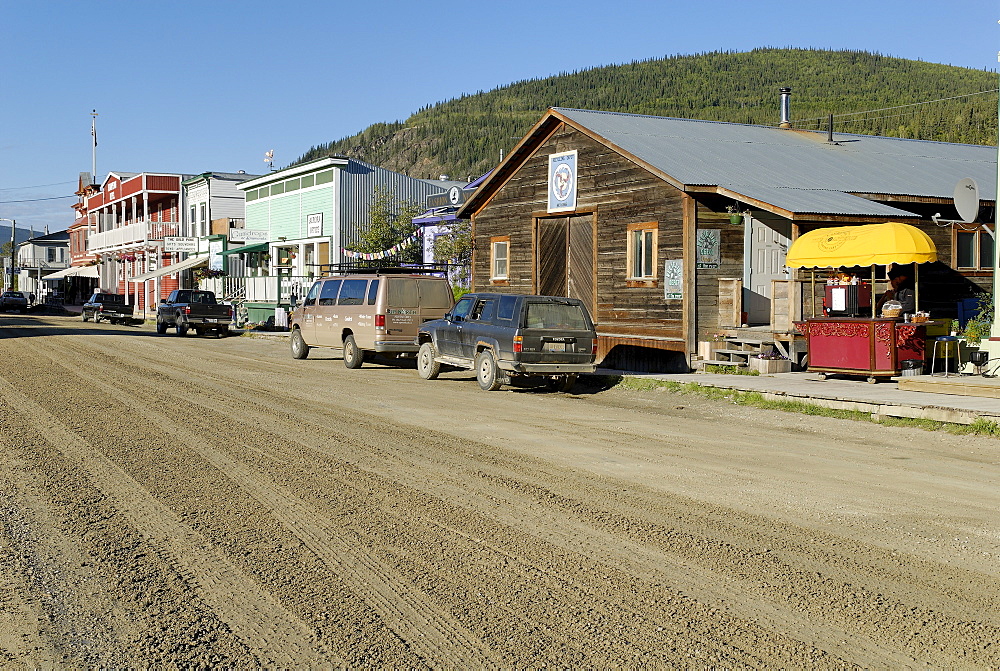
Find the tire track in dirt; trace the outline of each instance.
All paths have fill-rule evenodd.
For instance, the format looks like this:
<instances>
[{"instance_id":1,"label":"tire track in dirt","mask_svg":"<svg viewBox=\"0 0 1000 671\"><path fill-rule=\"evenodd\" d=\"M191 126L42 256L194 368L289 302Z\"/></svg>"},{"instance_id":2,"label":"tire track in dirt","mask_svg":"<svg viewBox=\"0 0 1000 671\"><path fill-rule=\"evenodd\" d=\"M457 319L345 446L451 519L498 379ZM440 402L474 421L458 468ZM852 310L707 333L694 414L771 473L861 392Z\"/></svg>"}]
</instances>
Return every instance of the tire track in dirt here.
<instances>
[{"instance_id":1,"label":"tire track in dirt","mask_svg":"<svg viewBox=\"0 0 1000 671\"><path fill-rule=\"evenodd\" d=\"M697 650L725 665L836 665L835 659L796 657L786 650L795 643L756 632L753 621L769 622L770 617L750 618L747 635L733 630L740 624L683 596L684 592L729 610L736 608L726 597L779 612L771 626L784 632L800 623L795 635L862 665L897 665L906 656L943 665L993 664L980 647L996 635L978 623L924 607L973 575L843 539L641 488L609 478L570 474L551 463L500 448L491 442L455 441L452 435L431 430L414 436L420 418L405 424L371 413L308 400L329 385L297 379L293 391L270 390L267 385L251 384L255 399L234 391L232 380L253 381L254 372L210 367L234 359L212 351L200 368L185 360L180 369L140 360L149 353L116 351L107 341L101 346L102 368L114 369L116 360L134 356L123 391L145 399L143 387L168 388L178 407L163 409L173 420L196 405L199 433L219 440L218 425L250 420L265 422L258 438L243 432L247 444L233 448L232 456L265 472L268 464L283 463L298 495L320 506L328 489L358 484L362 492L379 492L383 524L414 525L406 552L432 575L474 567L485 570L504 556L508 571L542 584L570 608L589 599L592 611L579 611L579 621L596 618L633 624L645 639L628 641L634 650L658 642L673 651ZM865 587L891 579L904 591L908 572L919 586L910 599L898 600ZM640 614L662 613L691 630L652 634ZM594 631L571 628L568 636L552 640L591 641L600 654L607 649ZM558 612L529 614L538 626L559 626ZM324 443L319 437L346 422L339 440ZM507 613L541 604L515 601L504 605ZM828 631L809 632L811 619L832 623ZM331 457L354 467L346 473L331 467ZM872 627L879 641L866 644L862 636ZM979 606L988 610L995 602L995 589ZM476 618L503 611L481 606ZM490 398L479 402L487 408L504 407ZM447 533L435 538L425 530L432 526ZM489 557L476 555L476 546L489 548ZM567 573L567 563L587 569ZM414 543L416 537L429 539L423 548ZM727 584L713 592L712 579ZM467 566L460 563L463 549L469 554ZM966 594L955 609L970 604ZM273 373L269 364L258 369Z\"/></svg>"},{"instance_id":2,"label":"tire track in dirt","mask_svg":"<svg viewBox=\"0 0 1000 671\"><path fill-rule=\"evenodd\" d=\"M338 530L325 517L278 485L210 446L203 435L188 429L174 419L155 410L157 397L149 397L139 400L123 392L121 383L108 383L91 374L87 379L89 384L128 407L135 415L161 427L170 427L169 431L193 453L200 455L262 504L279 520L360 593L396 633L424 658L438 660L450 666L469 664L486 666L493 662L485 645L458 623L443 613L421 593L392 570L365 554L356 552L338 534ZM61 357L59 364L65 368L67 375L75 374L74 367L63 363L69 357ZM235 622L237 630L245 623Z\"/></svg>"},{"instance_id":3,"label":"tire track in dirt","mask_svg":"<svg viewBox=\"0 0 1000 671\"><path fill-rule=\"evenodd\" d=\"M258 650L265 663L286 664L309 662L318 664L323 658L311 656L315 642L310 631L215 550L205 539L178 521L127 474L100 452L82 440L42 406L21 392L6 379L0 379L0 393L11 402L19 414L73 462L88 474L99 489L115 501L115 507L126 514L135 528L174 558L177 568L185 575L200 597L238 632L248 645ZM75 374L67 363L66 372Z\"/></svg>"}]
</instances>

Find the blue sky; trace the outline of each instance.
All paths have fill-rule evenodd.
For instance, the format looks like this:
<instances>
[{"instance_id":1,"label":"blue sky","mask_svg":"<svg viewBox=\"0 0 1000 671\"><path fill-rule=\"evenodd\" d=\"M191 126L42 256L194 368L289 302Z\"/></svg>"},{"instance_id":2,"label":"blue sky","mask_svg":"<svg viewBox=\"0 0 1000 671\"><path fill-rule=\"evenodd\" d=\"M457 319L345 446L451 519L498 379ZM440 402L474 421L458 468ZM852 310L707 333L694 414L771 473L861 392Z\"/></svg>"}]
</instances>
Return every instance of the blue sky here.
<instances>
[{"instance_id":1,"label":"blue sky","mask_svg":"<svg viewBox=\"0 0 1000 671\"><path fill-rule=\"evenodd\" d=\"M855 49L958 66L995 70L1000 42L1000 5L993 0L968 0L962 3L903 0L821 2L774 0L767 2L601 2L582 0L570 3L504 2L259 1L163 2L0 0L0 218L16 219L19 227L62 229L72 223L71 199L48 200L73 193L79 172L91 170L90 110L98 109L97 174L102 177L110 170L197 173L210 170L265 172L264 153L273 148L276 168L287 164L315 145L358 132L371 123L404 119L421 106L526 79L632 60L719 50L744 51L759 47Z\"/></svg>"}]
</instances>

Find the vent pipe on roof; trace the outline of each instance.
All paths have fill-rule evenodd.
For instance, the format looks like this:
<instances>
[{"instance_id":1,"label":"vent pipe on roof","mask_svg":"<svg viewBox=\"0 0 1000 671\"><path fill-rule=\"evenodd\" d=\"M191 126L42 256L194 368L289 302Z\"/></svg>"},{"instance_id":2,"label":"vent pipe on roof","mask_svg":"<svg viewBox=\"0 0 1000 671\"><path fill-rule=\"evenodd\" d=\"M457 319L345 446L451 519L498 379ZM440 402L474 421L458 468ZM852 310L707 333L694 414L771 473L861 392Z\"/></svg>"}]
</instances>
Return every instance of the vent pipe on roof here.
<instances>
[{"instance_id":1,"label":"vent pipe on roof","mask_svg":"<svg viewBox=\"0 0 1000 671\"><path fill-rule=\"evenodd\" d=\"M780 128L791 128L790 117L790 101L791 87L783 87L780 89L781 97L781 104L780 108L781 114L781 121L779 125Z\"/></svg>"}]
</instances>

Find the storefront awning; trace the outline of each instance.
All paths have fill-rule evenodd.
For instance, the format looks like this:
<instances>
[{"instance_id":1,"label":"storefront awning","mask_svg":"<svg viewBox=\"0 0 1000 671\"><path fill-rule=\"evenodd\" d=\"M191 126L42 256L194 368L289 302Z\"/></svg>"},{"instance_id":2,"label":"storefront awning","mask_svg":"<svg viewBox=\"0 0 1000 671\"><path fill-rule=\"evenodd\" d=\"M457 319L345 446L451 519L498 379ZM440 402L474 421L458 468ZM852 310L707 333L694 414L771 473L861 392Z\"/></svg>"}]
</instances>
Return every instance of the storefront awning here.
<instances>
[{"instance_id":1,"label":"storefront awning","mask_svg":"<svg viewBox=\"0 0 1000 671\"><path fill-rule=\"evenodd\" d=\"M790 267L842 267L921 263L937 261L936 247L928 235L914 226L896 222L888 223L824 228L804 233L788 249L785 264Z\"/></svg>"},{"instance_id":2,"label":"storefront awning","mask_svg":"<svg viewBox=\"0 0 1000 671\"><path fill-rule=\"evenodd\" d=\"M99 277L97 266L77 266L68 268L62 270L42 277L43 281L48 280L53 281L69 277L80 277L95 278Z\"/></svg>"},{"instance_id":3,"label":"storefront awning","mask_svg":"<svg viewBox=\"0 0 1000 671\"><path fill-rule=\"evenodd\" d=\"M171 265L163 266L157 269L128 279L128 282L140 282L200 266L207 264L209 258L208 255L190 257L180 262Z\"/></svg>"},{"instance_id":4,"label":"storefront awning","mask_svg":"<svg viewBox=\"0 0 1000 671\"><path fill-rule=\"evenodd\" d=\"M219 254L223 256L241 253L267 252L270 243L266 242L249 245L244 244L244 245L227 249Z\"/></svg>"}]
</instances>

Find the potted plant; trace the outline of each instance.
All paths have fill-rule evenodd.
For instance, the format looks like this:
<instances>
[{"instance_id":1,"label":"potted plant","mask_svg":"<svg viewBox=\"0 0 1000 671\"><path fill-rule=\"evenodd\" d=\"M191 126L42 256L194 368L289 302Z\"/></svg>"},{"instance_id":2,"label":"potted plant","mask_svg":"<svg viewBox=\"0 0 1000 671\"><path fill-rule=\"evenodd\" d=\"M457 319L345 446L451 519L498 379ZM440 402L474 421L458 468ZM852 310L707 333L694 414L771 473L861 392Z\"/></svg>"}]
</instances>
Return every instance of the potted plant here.
<instances>
[{"instance_id":1,"label":"potted plant","mask_svg":"<svg viewBox=\"0 0 1000 671\"><path fill-rule=\"evenodd\" d=\"M741 212L739 203L735 203L726 207L726 210L729 214L729 219L732 224L738 224L742 223L745 215L749 214L749 212Z\"/></svg>"},{"instance_id":2,"label":"potted plant","mask_svg":"<svg viewBox=\"0 0 1000 671\"><path fill-rule=\"evenodd\" d=\"M749 359L751 369L756 370L761 374L787 373L791 371L791 361L773 349L763 352Z\"/></svg>"}]
</instances>

